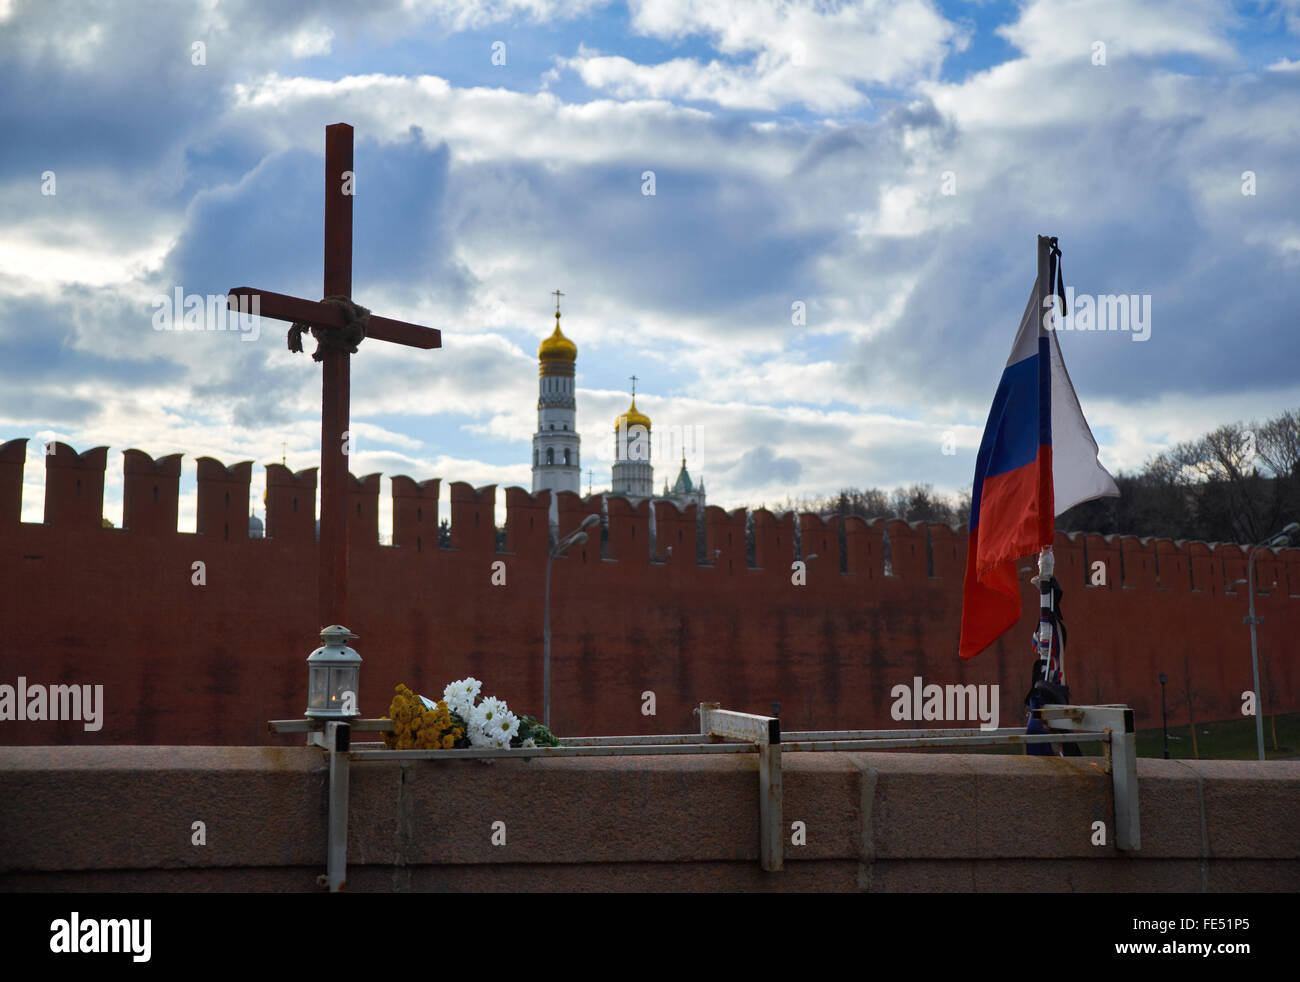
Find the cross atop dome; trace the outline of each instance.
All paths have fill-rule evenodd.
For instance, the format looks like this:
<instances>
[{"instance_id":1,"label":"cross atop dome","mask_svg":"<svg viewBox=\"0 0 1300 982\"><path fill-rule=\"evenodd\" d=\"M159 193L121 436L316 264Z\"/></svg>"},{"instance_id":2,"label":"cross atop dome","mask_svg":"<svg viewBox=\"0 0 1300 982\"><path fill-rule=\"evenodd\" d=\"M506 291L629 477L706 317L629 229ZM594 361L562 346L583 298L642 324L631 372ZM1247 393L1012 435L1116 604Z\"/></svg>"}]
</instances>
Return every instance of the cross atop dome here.
<instances>
[{"instance_id":1,"label":"cross atop dome","mask_svg":"<svg viewBox=\"0 0 1300 982\"><path fill-rule=\"evenodd\" d=\"M539 361L543 363L543 374L545 374L545 363L564 362L572 363L576 361L577 351L576 345L561 332L560 325L560 297L565 295L557 289L551 293L556 297L555 328L551 335L539 344L538 355Z\"/></svg>"}]
</instances>

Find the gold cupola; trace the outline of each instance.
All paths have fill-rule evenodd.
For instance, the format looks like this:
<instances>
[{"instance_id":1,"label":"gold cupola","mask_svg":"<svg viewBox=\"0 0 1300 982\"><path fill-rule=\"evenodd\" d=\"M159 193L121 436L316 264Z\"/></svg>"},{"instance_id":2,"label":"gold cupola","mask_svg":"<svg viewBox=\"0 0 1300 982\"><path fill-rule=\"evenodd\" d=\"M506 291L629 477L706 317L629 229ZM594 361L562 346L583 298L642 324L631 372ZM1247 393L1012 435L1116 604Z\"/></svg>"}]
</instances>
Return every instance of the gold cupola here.
<instances>
[{"instance_id":1,"label":"gold cupola","mask_svg":"<svg viewBox=\"0 0 1300 982\"><path fill-rule=\"evenodd\" d=\"M539 373L540 377L561 376L574 376L577 348L575 344L563 334L560 328L560 319L559 298L564 295L557 289L554 293L556 297L555 326L553 333L541 342L538 349Z\"/></svg>"},{"instance_id":2,"label":"gold cupola","mask_svg":"<svg viewBox=\"0 0 1300 982\"><path fill-rule=\"evenodd\" d=\"M557 310L555 327L552 334L541 342L538 349L538 359L543 362L554 361L576 362L577 346L560 331L560 314Z\"/></svg>"},{"instance_id":3,"label":"gold cupola","mask_svg":"<svg viewBox=\"0 0 1300 982\"><path fill-rule=\"evenodd\" d=\"M635 397L633 396L629 410L619 416L616 420L614 426L615 431L638 425L645 427L648 432L651 428L651 419L639 411L635 404Z\"/></svg>"}]
</instances>

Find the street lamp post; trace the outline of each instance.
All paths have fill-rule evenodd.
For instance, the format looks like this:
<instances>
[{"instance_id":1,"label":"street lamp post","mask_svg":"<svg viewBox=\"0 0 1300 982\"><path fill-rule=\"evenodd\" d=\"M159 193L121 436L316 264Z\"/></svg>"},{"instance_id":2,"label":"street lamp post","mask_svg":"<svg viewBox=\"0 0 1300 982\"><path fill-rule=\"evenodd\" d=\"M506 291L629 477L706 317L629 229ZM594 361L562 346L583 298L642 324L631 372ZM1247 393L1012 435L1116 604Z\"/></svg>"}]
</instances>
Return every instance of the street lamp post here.
<instances>
[{"instance_id":1,"label":"street lamp post","mask_svg":"<svg viewBox=\"0 0 1300 982\"><path fill-rule=\"evenodd\" d=\"M1263 621L1255 614L1254 562L1255 556L1259 550L1289 544L1296 532L1300 532L1300 523L1293 522L1285 526L1282 531L1254 547L1249 553L1248 564L1249 615L1244 620L1250 625L1252 662L1255 696L1255 712L1257 736L1258 759L1262 761L1266 759L1265 755L1262 724L1263 711L1258 659L1256 626Z\"/></svg>"},{"instance_id":2,"label":"street lamp post","mask_svg":"<svg viewBox=\"0 0 1300 982\"><path fill-rule=\"evenodd\" d=\"M1162 689L1162 707L1163 753L1164 759L1169 759L1167 718L1166 697L1166 691L1167 675L1164 671L1159 674L1159 679Z\"/></svg>"},{"instance_id":3,"label":"street lamp post","mask_svg":"<svg viewBox=\"0 0 1300 982\"><path fill-rule=\"evenodd\" d=\"M548 550L545 578L544 625L544 725L550 729L550 697L551 683L550 660L551 641L550 622L550 577L552 560L563 555L570 546L583 544L587 539L587 534L584 530L599 522L600 518L594 513L584 519L577 529L555 542Z\"/></svg>"}]
</instances>

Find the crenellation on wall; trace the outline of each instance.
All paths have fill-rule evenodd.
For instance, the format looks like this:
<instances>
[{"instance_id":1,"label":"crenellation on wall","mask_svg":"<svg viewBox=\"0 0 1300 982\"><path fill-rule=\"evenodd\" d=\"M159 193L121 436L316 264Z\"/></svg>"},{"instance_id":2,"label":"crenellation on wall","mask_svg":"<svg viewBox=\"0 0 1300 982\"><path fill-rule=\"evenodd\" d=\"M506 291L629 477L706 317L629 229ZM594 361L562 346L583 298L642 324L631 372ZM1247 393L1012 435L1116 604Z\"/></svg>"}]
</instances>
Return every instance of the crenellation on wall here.
<instances>
[{"instance_id":1,"label":"crenellation on wall","mask_svg":"<svg viewBox=\"0 0 1300 982\"><path fill-rule=\"evenodd\" d=\"M751 533L756 567L786 569L794 555L794 528L798 522L802 556L817 555L826 567L871 581L883 576L887 553L892 579L960 581L964 576L968 531L944 524L756 510ZM1247 549L1233 543L1209 543L1153 537L1058 532L1055 539L1056 575L1064 586L1235 596L1246 592L1233 581L1245 579ZM635 509L622 496L557 493L561 532L573 529L587 516L619 500L609 515L609 559L665 562L671 544L674 562L734 569L745 560L745 509L708 508L704 522L705 562L694 564L698 523L694 505L683 509L671 501L641 499ZM183 454L154 459L142 450L124 450L124 529L157 537L175 533ZM47 459L46 506L50 524L100 527L106 446L79 453L64 443L54 443ZM197 532L227 541L244 541L252 461L226 466L213 457L197 459ZM266 464L267 536L284 541L315 541L316 467L293 473L282 464ZM393 545L420 551L437 543L441 478L417 481L401 474L393 477ZM476 489L464 481L451 484L452 549L495 552L495 484ZM548 492L533 496L521 487L507 487L506 550L544 553ZM349 514L353 546L364 549L378 546L380 473L349 477ZM1265 549L1256 558L1259 595L1300 596L1300 549ZM0 445L0 520L18 520L28 440L22 437ZM1094 563L1105 565L1105 584L1092 584ZM651 507L657 536L650 535Z\"/></svg>"},{"instance_id":2,"label":"crenellation on wall","mask_svg":"<svg viewBox=\"0 0 1300 982\"><path fill-rule=\"evenodd\" d=\"M1155 540L1155 552L1158 575L1158 589L1162 591L1170 591L1181 594L1190 592L1191 584L1188 556L1182 542L1161 537Z\"/></svg>"},{"instance_id":3,"label":"crenellation on wall","mask_svg":"<svg viewBox=\"0 0 1300 982\"><path fill-rule=\"evenodd\" d=\"M1215 553L1220 559L1225 593L1246 596L1247 590L1243 581L1247 581L1247 559L1248 551L1236 543L1214 543Z\"/></svg>"},{"instance_id":4,"label":"crenellation on wall","mask_svg":"<svg viewBox=\"0 0 1300 982\"><path fill-rule=\"evenodd\" d=\"M176 533L179 510L179 484L183 454L176 453L155 460L148 454L137 449L123 450L124 457L123 514L123 528L132 532L157 537Z\"/></svg>"},{"instance_id":5,"label":"crenellation on wall","mask_svg":"<svg viewBox=\"0 0 1300 982\"><path fill-rule=\"evenodd\" d=\"M696 506L691 504L683 508L671 500L655 500L653 504L656 520L655 557L674 566L697 568L696 553Z\"/></svg>"},{"instance_id":6,"label":"crenellation on wall","mask_svg":"<svg viewBox=\"0 0 1300 982\"><path fill-rule=\"evenodd\" d=\"M545 557L549 544L549 528L550 490L542 489L534 494L521 487L512 486L505 489L507 515L506 522L506 552L522 557Z\"/></svg>"},{"instance_id":7,"label":"crenellation on wall","mask_svg":"<svg viewBox=\"0 0 1300 982\"><path fill-rule=\"evenodd\" d=\"M103 496L108 447L104 446L94 448L79 454L70 446L56 441L45 457L46 469L45 505L44 524L66 528L90 528L101 529L103 525Z\"/></svg>"},{"instance_id":8,"label":"crenellation on wall","mask_svg":"<svg viewBox=\"0 0 1300 982\"><path fill-rule=\"evenodd\" d=\"M1119 545L1115 536L1088 533L1083 537L1086 554L1087 575L1082 585L1088 590L1119 590L1122 584L1122 575ZM1070 584L1063 582L1065 589L1070 589ZM1097 567L1096 563L1101 563L1102 567Z\"/></svg>"},{"instance_id":9,"label":"crenellation on wall","mask_svg":"<svg viewBox=\"0 0 1300 982\"><path fill-rule=\"evenodd\" d=\"M0 526L15 525L21 523L22 490L28 438L18 438L0 445Z\"/></svg>"},{"instance_id":10,"label":"crenellation on wall","mask_svg":"<svg viewBox=\"0 0 1300 982\"><path fill-rule=\"evenodd\" d=\"M1287 589L1278 591L1280 596L1285 596L1289 598L1300 597L1300 548L1286 548L1279 551L1284 561Z\"/></svg>"},{"instance_id":11,"label":"crenellation on wall","mask_svg":"<svg viewBox=\"0 0 1300 982\"><path fill-rule=\"evenodd\" d=\"M745 547L745 509L736 509L729 513L717 505L708 505L705 510L705 562L712 565L721 573L732 575L746 568Z\"/></svg>"},{"instance_id":12,"label":"crenellation on wall","mask_svg":"<svg viewBox=\"0 0 1300 982\"><path fill-rule=\"evenodd\" d=\"M845 523L846 545L848 555L847 574L856 575L863 584L873 584L884 578L884 534L883 523L880 519L867 520L857 516L848 516L843 519Z\"/></svg>"},{"instance_id":13,"label":"crenellation on wall","mask_svg":"<svg viewBox=\"0 0 1300 982\"><path fill-rule=\"evenodd\" d=\"M1154 592L1158 587L1155 550L1152 538L1123 535L1120 539L1123 575L1123 588Z\"/></svg>"},{"instance_id":14,"label":"crenellation on wall","mask_svg":"<svg viewBox=\"0 0 1300 982\"><path fill-rule=\"evenodd\" d=\"M1254 578L1256 593L1261 597L1274 595L1280 590L1284 596L1286 592L1286 580L1285 561L1279 554L1278 550L1271 548L1263 548L1256 554L1254 562Z\"/></svg>"},{"instance_id":15,"label":"crenellation on wall","mask_svg":"<svg viewBox=\"0 0 1300 982\"><path fill-rule=\"evenodd\" d=\"M439 538L439 503L441 479L435 478L419 482L405 475L396 475L391 480L391 488L393 511L393 544L397 547L410 550L421 554L426 551L436 552Z\"/></svg>"},{"instance_id":16,"label":"crenellation on wall","mask_svg":"<svg viewBox=\"0 0 1300 982\"><path fill-rule=\"evenodd\" d=\"M249 513L249 498L253 461L242 461L228 467L215 458L204 456L196 460L197 503L196 508L196 533L214 541L239 543L248 541Z\"/></svg>"},{"instance_id":17,"label":"crenellation on wall","mask_svg":"<svg viewBox=\"0 0 1300 982\"><path fill-rule=\"evenodd\" d=\"M833 573L838 577L840 570L838 524L834 518L824 518L817 514L804 512L797 515L800 532L800 549L802 558L806 563L810 556L816 556L816 571L823 577L829 573Z\"/></svg>"},{"instance_id":18,"label":"crenellation on wall","mask_svg":"<svg viewBox=\"0 0 1300 982\"><path fill-rule=\"evenodd\" d=\"M365 550L379 548L379 499L382 474L374 473L359 478L349 473L348 515L349 529L349 550Z\"/></svg>"},{"instance_id":19,"label":"crenellation on wall","mask_svg":"<svg viewBox=\"0 0 1300 982\"><path fill-rule=\"evenodd\" d=\"M604 545L601 540L602 524L594 524L586 530L588 538L581 546L577 547L577 554L581 563L598 562L605 558ZM579 498L579 506L576 513L575 529L590 516L595 515L603 519L604 503L604 493L598 493Z\"/></svg>"},{"instance_id":20,"label":"crenellation on wall","mask_svg":"<svg viewBox=\"0 0 1300 982\"><path fill-rule=\"evenodd\" d=\"M754 541L754 569L773 570L788 576L790 563L793 559L793 513L782 513L779 517L764 507L753 511L752 533Z\"/></svg>"},{"instance_id":21,"label":"crenellation on wall","mask_svg":"<svg viewBox=\"0 0 1300 982\"><path fill-rule=\"evenodd\" d=\"M967 537L959 534L949 525L942 523L930 523L927 528L933 564L933 578L950 583L960 583L963 579L966 559Z\"/></svg>"},{"instance_id":22,"label":"crenellation on wall","mask_svg":"<svg viewBox=\"0 0 1300 982\"><path fill-rule=\"evenodd\" d=\"M1191 574L1192 591L1196 593L1201 593L1207 596L1220 596L1223 590L1221 562L1214 554L1209 544L1201 541L1187 542L1186 548Z\"/></svg>"},{"instance_id":23,"label":"crenellation on wall","mask_svg":"<svg viewBox=\"0 0 1300 982\"><path fill-rule=\"evenodd\" d=\"M889 519L884 522L890 545L890 556L891 576L915 583L920 583L928 578L926 565L925 534L918 524L895 519Z\"/></svg>"},{"instance_id":24,"label":"crenellation on wall","mask_svg":"<svg viewBox=\"0 0 1300 982\"><path fill-rule=\"evenodd\" d=\"M1053 549L1054 577L1064 590L1086 582L1086 569L1082 536L1078 533L1068 533L1057 530L1054 536Z\"/></svg>"},{"instance_id":25,"label":"crenellation on wall","mask_svg":"<svg viewBox=\"0 0 1300 982\"><path fill-rule=\"evenodd\" d=\"M652 544L650 539L649 520L650 511L648 499L636 499L635 504L627 496L610 494L606 498L609 524L608 545L608 559L626 563L647 562Z\"/></svg>"},{"instance_id":26,"label":"crenellation on wall","mask_svg":"<svg viewBox=\"0 0 1300 982\"><path fill-rule=\"evenodd\" d=\"M451 513L450 536L452 549L472 555L487 555L495 553L496 536L495 513L496 485L487 485L477 489L465 482L453 482L449 487Z\"/></svg>"},{"instance_id":27,"label":"crenellation on wall","mask_svg":"<svg viewBox=\"0 0 1300 982\"><path fill-rule=\"evenodd\" d=\"M842 527L845 572L873 579L883 574L886 550L894 578L960 580L964 575L968 529L944 524L759 510L753 510L755 564L787 567L794 554L794 528L798 524L802 555L818 554L833 568L840 559ZM1093 562L1106 564L1106 588L1180 592L1219 592L1245 576L1248 548L1238 544L1058 531L1054 541L1057 577L1063 585L1090 584ZM696 510L664 499L639 499L634 509L625 496L558 492L556 505L562 534L618 500L609 517L611 539L626 548L635 539L645 559L665 559L664 546L695 556ZM124 528L152 535L175 533L183 453L157 458L135 448L123 451ZM57 441L46 456L46 525L81 522L88 527L100 528L107 446L80 453ZM248 526L247 493L251 484L252 460L226 466L214 457L197 458L197 530L206 535L227 527ZM316 467L294 473L280 463L266 464L268 536L315 538ZM403 474L392 477L394 546L426 545L437 538L441 478L417 481ZM450 485L452 548L494 550L496 484L475 488L464 481ZM745 510L707 506L704 524L707 566L744 558ZM378 543L380 472L359 477L349 474L349 513L354 544ZM1300 595L1300 549L1263 549L1255 560L1260 594ZM0 444L0 520L15 521L20 512L27 437ZM537 512L549 509L549 493L506 487L507 543L527 541L522 526L510 518L515 512L534 521L530 532L537 532ZM654 509L657 540L648 533L650 508Z\"/></svg>"},{"instance_id":28,"label":"crenellation on wall","mask_svg":"<svg viewBox=\"0 0 1300 982\"><path fill-rule=\"evenodd\" d=\"M280 542L311 545L316 541L315 512L318 468L314 467L294 472L282 464L273 463L266 465L266 537Z\"/></svg>"},{"instance_id":29,"label":"crenellation on wall","mask_svg":"<svg viewBox=\"0 0 1300 982\"><path fill-rule=\"evenodd\" d=\"M586 502L580 494L559 489L556 493L556 511L558 522L557 534L564 537L577 529L586 516L594 512L599 514L600 505Z\"/></svg>"}]
</instances>

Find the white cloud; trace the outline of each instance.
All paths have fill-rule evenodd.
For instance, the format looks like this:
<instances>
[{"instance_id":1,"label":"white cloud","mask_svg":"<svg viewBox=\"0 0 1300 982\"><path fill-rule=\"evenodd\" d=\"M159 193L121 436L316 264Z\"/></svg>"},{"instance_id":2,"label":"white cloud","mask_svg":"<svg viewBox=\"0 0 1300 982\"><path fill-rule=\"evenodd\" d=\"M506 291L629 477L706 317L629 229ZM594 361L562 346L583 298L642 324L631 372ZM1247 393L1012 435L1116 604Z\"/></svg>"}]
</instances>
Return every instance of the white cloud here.
<instances>
[{"instance_id":1,"label":"white cloud","mask_svg":"<svg viewBox=\"0 0 1300 982\"><path fill-rule=\"evenodd\" d=\"M266 200L268 163L321 150L321 119L349 119L372 154L388 155L422 129L422 147L448 146L446 200L431 214L446 238L447 263L465 271L463 296L442 289L426 270L376 293L377 311L444 328L444 349L430 354L368 343L354 365L353 412L361 444L355 469L529 486L528 439L535 424L535 342L549 330L546 293L566 289L565 330L580 341L579 415L584 461L608 485L612 418L626 407L621 375L658 373L638 402L661 430L699 426L706 439L688 465L707 479L712 502L733 506L858 486L928 482L949 493L967 485L998 369L1023 298L1031 222L1062 229L1070 274L1134 279L1158 291L1158 317L1182 293L1198 298L1179 323L1161 319L1146 345L1075 345L1069 356L1090 422L1110 433L1102 459L1116 470L1246 412L1263 417L1300 400L1300 393L1226 374L1225 305L1284 285L1278 269L1230 261L1257 248L1269 262L1296 262L1300 230L1289 166L1297 152L1284 59L1257 75L1213 74L1234 63L1224 4L1151 5L1109 32L1116 4L1029 3L1005 34L1025 55L954 84L934 72L963 36L925 3L848 6L642 2L631 7L635 30L666 42L706 41L716 58L674 57L653 65L583 48L566 64L611 98L570 105L554 94L465 86L434 76L289 77L265 50L184 130L129 162L100 163L109 183L60 179L58 199L8 195L0 293L11 304L40 300L60 315L40 340L58 349L46 373L16 379L25 405L8 404L1 422L16 434L58 431L81 450L99 443L234 459L279 460L283 440L291 467L315 466L320 384L307 357L289 358L279 325L261 344L149 332L146 299L165 256L216 198ZM465 25L575 16L591 4L526 3L408 5L409 16L437 15ZM871 86L902 86L905 100L878 119L747 122L718 108L806 106L830 114L861 106ZM276 38L279 53L313 51L326 30L293 24ZM1200 77L1162 69L1153 59L1191 53L1215 63ZM207 155L234 147L243 176L203 170ZM362 176L358 210L392 192ZM1093 35L1108 42L1108 67L1088 63ZM658 198L639 195L640 172L659 172ZM1258 197L1240 195L1240 173L1260 172ZM677 471L669 450L656 460L657 484ZM791 301L807 302L807 326L790 325ZM955 171L958 194L940 196L940 174ZM939 452L946 430L957 435L958 455ZM711 103L707 110L673 104L674 98ZM77 401L61 416L55 398Z\"/></svg>"},{"instance_id":2,"label":"white cloud","mask_svg":"<svg viewBox=\"0 0 1300 982\"><path fill-rule=\"evenodd\" d=\"M582 48L575 57L558 59L559 66L575 71L587 85L625 99L644 97L710 102L726 108L774 110L788 105L805 105L819 112L838 113L858 108L868 102L862 87L905 85L921 77L932 77L948 52L963 49L969 40L961 29L945 20L927 0L858 3L830 8L805 0L778 2L774 0L643 0L632 4L632 27L640 33L674 42L701 35L726 57L705 63L696 58L676 58L656 64L644 64Z\"/></svg>"},{"instance_id":3,"label":"white cloud","mask_svg":"<svg viewBox=\"0 0 1300 982\"><path fill-rule=\"evenodd\" d=\"M325 54L330 53L334 32L326 26L313 25L303 27L292 36L289 41L290 51L293 57L299 58Z\"/></svg>"},{"instance_id":4,"label":"white cloud","mask_svg":"<svg viewBox=\"0 0 1300 982\"><path fill-rule=\"evenodd\" d=\"M1108 66L1129 56L1141 57L1176 54L1194 55L1234 64L1239 56L1226 36L1227 28L1237 23L1232 5L1225 0L1146 0L1138 5L1128 0L1032 0L1023 7L1016 23L999 27L997 32L1034 60L1052 62L1072 60L1091 66L1094 41L1105 43Z\"/></svg>"}]
</instances>

